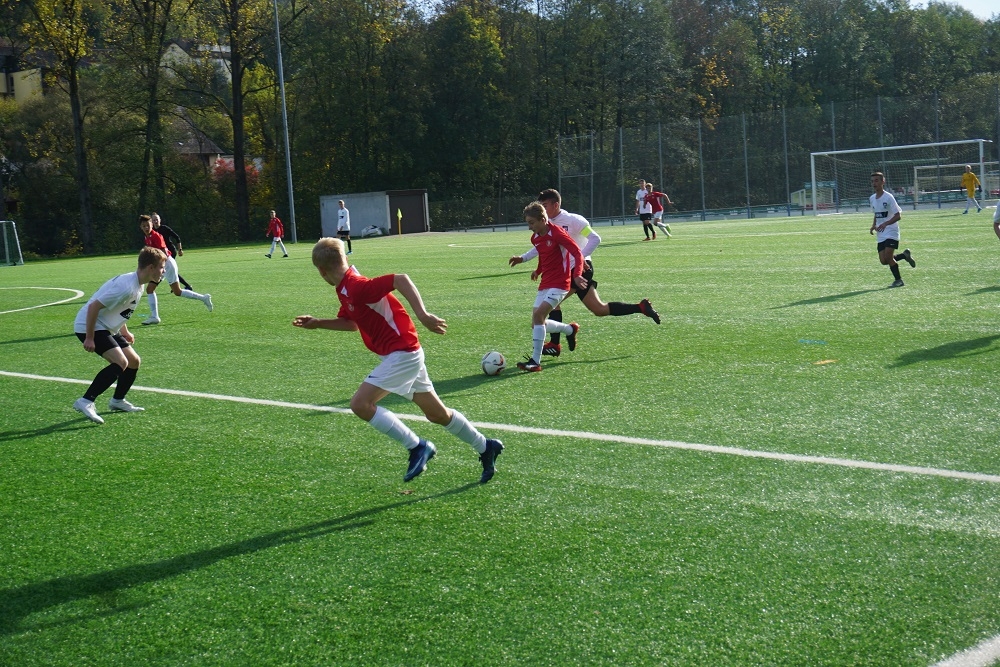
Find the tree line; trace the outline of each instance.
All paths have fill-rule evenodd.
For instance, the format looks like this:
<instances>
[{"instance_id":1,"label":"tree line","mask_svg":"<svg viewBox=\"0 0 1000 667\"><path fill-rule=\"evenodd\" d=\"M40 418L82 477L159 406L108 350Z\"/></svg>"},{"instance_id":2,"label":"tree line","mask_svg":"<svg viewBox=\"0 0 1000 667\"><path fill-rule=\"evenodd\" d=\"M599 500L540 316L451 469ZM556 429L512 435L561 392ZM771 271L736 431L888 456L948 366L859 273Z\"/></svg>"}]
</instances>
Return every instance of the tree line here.
<instances>
[{"instance_id":1,"label":"tree line","mask_svg":"<svg viewBox=\"0 0 1000 667\"><path fill-rule=\"evenodd\" d=\"M926 8L911 8L906 0L440 0L278 0L298 230L305 239L319 236L319 195L427 187L432 201L469 202L469 218L484 215L471 203L538 191L557 182L556 137L691 119L708 122L734 115L815 106L861 98L936 94L957 97L969 90L996 87L1000 70L1000 15L986 22L953 5L931 1ZM115 252L138 246L137 214L157 210L191 245L234 242L262 236L268 209L288 211L273 0L0 0L0 39L18 69L43 68L46 95L23 103L0 98L0 182L8 199L17 199L23 249L38 255ZM216 145L233 159L212 169L179 148L194 139ZM182 44L194 58L168 59Z\"/></svg>"}]
</instances>

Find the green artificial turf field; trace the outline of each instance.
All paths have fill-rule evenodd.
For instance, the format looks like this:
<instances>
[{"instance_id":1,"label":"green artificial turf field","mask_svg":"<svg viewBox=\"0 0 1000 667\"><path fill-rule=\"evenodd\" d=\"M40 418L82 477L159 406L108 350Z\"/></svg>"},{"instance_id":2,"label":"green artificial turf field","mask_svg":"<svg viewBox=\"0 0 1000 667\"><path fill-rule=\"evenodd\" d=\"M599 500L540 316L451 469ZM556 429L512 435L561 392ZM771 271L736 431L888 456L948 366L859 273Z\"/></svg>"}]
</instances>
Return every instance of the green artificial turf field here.
<instances>
[{"instance_id":1,"label":"green artificial turf field","mask_svg":"<svg viewBox=\"0 0 1000 667\"><path fill-rule=\"evenodd\" d=\"M408 272L431 311L448 320L447 336L420 331L430 374L444 401L507 445L492 483L480 485L476 453L395 396L382 402L440 450L423 476L403 484L407 456L401 447L343 409L376 360L354 333L296 330L290 320L301 313L334 317L337 299L310 264L311 242L289 246L290 258L265 259L266 245L189 251L179 263L196 290L213 294L215 312L160 290L161 325L140 327L145 301L131 322L142 367L130 397L145 413L109 413L106 392L97 405L107 424L95 426L70 407L103 364L71 332L76 311L106 279L134 269L135 255L40 262L0 269L0 665L929 665L1000 636L1000 248L987 212L965 216L952 212L903 212L902 235L918 266L901 265L905 288L886 289L893 277L877 260L868 214L675 224L674 237L644 244L639 226L598 228L604 241L594 257L602 298L632 302L648 296L664 318L661 326L642 316L595 318L571 297L564 319L581 323L578 350L544 362L542 373L520 373L513 364L530 351L531 263L509 269L506 259L529 248L528 232L442 233L355 241L351 259L365 275ZM496 378L482 375L478 360L490 349L506 355L509 369Z\"/></svg>"}]
</instances>

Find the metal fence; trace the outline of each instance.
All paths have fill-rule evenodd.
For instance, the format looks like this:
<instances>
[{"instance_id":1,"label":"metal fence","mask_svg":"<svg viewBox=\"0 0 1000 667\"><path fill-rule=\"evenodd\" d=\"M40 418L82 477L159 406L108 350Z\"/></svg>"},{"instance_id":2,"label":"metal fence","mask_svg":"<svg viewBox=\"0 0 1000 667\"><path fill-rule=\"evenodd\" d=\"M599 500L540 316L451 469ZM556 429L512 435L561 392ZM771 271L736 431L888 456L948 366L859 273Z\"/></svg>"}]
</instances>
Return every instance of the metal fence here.
<instances>
[{"instance_id":1,"label":"metal fence","mask_svg":"<svg viewBox=\"0 0 1000 667\"><path fill-rule=\"evenodd\" d=\"M556 138L558 186L566 209L581 213L593 221L634 222L634 195L640 178L669 194L675 206L667 216L694 219L801 215L810 213L791 195L811 183L810 152L916 144L978 138L990 140L988 161L1000 160L1000 83L984 87L969 89L958 95L930 95L899 98L876 98L713 119L680 119L647 126ZM537 189L527 192L503 192L493 197L430 201L431 228L435 230L521 225L521 208L537 194Z\"/></svg>"}]
</instances>

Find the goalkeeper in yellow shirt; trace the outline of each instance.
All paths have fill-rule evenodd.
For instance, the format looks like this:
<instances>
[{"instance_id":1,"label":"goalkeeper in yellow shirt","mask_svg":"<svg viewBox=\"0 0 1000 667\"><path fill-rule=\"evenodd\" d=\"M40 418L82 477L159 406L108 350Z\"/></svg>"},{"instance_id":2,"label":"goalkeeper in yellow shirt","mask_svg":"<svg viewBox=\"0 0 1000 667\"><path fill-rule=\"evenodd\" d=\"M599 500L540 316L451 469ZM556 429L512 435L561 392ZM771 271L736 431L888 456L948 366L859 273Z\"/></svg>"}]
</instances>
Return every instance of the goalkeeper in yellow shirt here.
<instances>
[{"instance_id":1,"label":"goalkeeper in yellow shirt","mask_svg":"<svg viewBox=\"0 0 1000 667\"><path fill-rule=\"evenodd\" d=\"M965 165L965 172L962 176L961 183L967 194L967 199L966 208L963 214L968 214L970 205L975 205L977 209L977 213L983 209L975 198L976 189L980 186L980 182L977 176L972 170L971 165Z\"/></svg>"}]
</instances>

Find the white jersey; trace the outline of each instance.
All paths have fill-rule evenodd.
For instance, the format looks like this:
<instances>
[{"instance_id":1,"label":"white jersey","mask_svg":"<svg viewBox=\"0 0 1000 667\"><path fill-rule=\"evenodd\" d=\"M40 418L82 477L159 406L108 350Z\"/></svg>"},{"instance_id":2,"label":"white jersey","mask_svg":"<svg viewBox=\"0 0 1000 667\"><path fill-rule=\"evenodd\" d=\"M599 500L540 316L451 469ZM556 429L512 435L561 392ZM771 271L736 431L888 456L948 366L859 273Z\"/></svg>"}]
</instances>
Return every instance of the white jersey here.
<instances>
[{"instance_id":1,"label":"white jersey","mask_svg":"<svg viewBox=\"0 0 1000 667\"><path fill-rule=\"evenodd\" d=\"M646 202L647 191L643 188L637 190L635 197L637 204L637 209L639 214L652 213L652 205Z\"/></svg>"},{"instance_id":2,"label":"white jersey","mask_svg":"<svg viewBox=\"0 0 1000 667\"><path fill-rule=\"evenodd\" d=\"M108 330L113 334L117 334L133 313L143 292L143 285L140 284L137 272L126 273L111 279L102 285L78 312L74 324L74 333L86 334L86 320L89 307L92 302L99 301L104 306L98 314L95 330Z\"/></svg>"},{"instance_id":3,"label":"white jersey","mask_svg":"<svg viewBox=\"0 0 1000 667\"><path fill-rule=\"evenodd\" d=\"M873 194L870 197L870 202L874 215L874 219L876 226L880 225L886 220L892 217L897 213L901 213L902 210L891 193L885 190L880 198ZM876 232L876 237L878 243L889 239L899 240L900 236L898 222L887 226L881 231Z\"/></svg>"},{"instance_id":4,"label":"white jersey","mask_svg":"<svg viewBox=\"0 0 1000 667\"><path fill-rule=\"evenodd\" d=\"M550 223L558 226L568 233L572 240L578 245L585 260L590 259L593 252L597 248L601 241L600 237L589 224L588 220L583 216L560 209L559 214L549 220ZM538 256L537 248L533 247L521 256L523 261L529 261ZM570 257L571 265L576 265Z\"/></svg>"},{"instance_id":5,"label":"white jersey","mask_svg":"<svg viewBox=\"0 0 1000 667\"><path fill-rule=\"evenodd\" d=\"M350 232L350 215L349 211L346 207L338 210L338 218L337 231Z\"/></svg>"}]
</instances>

